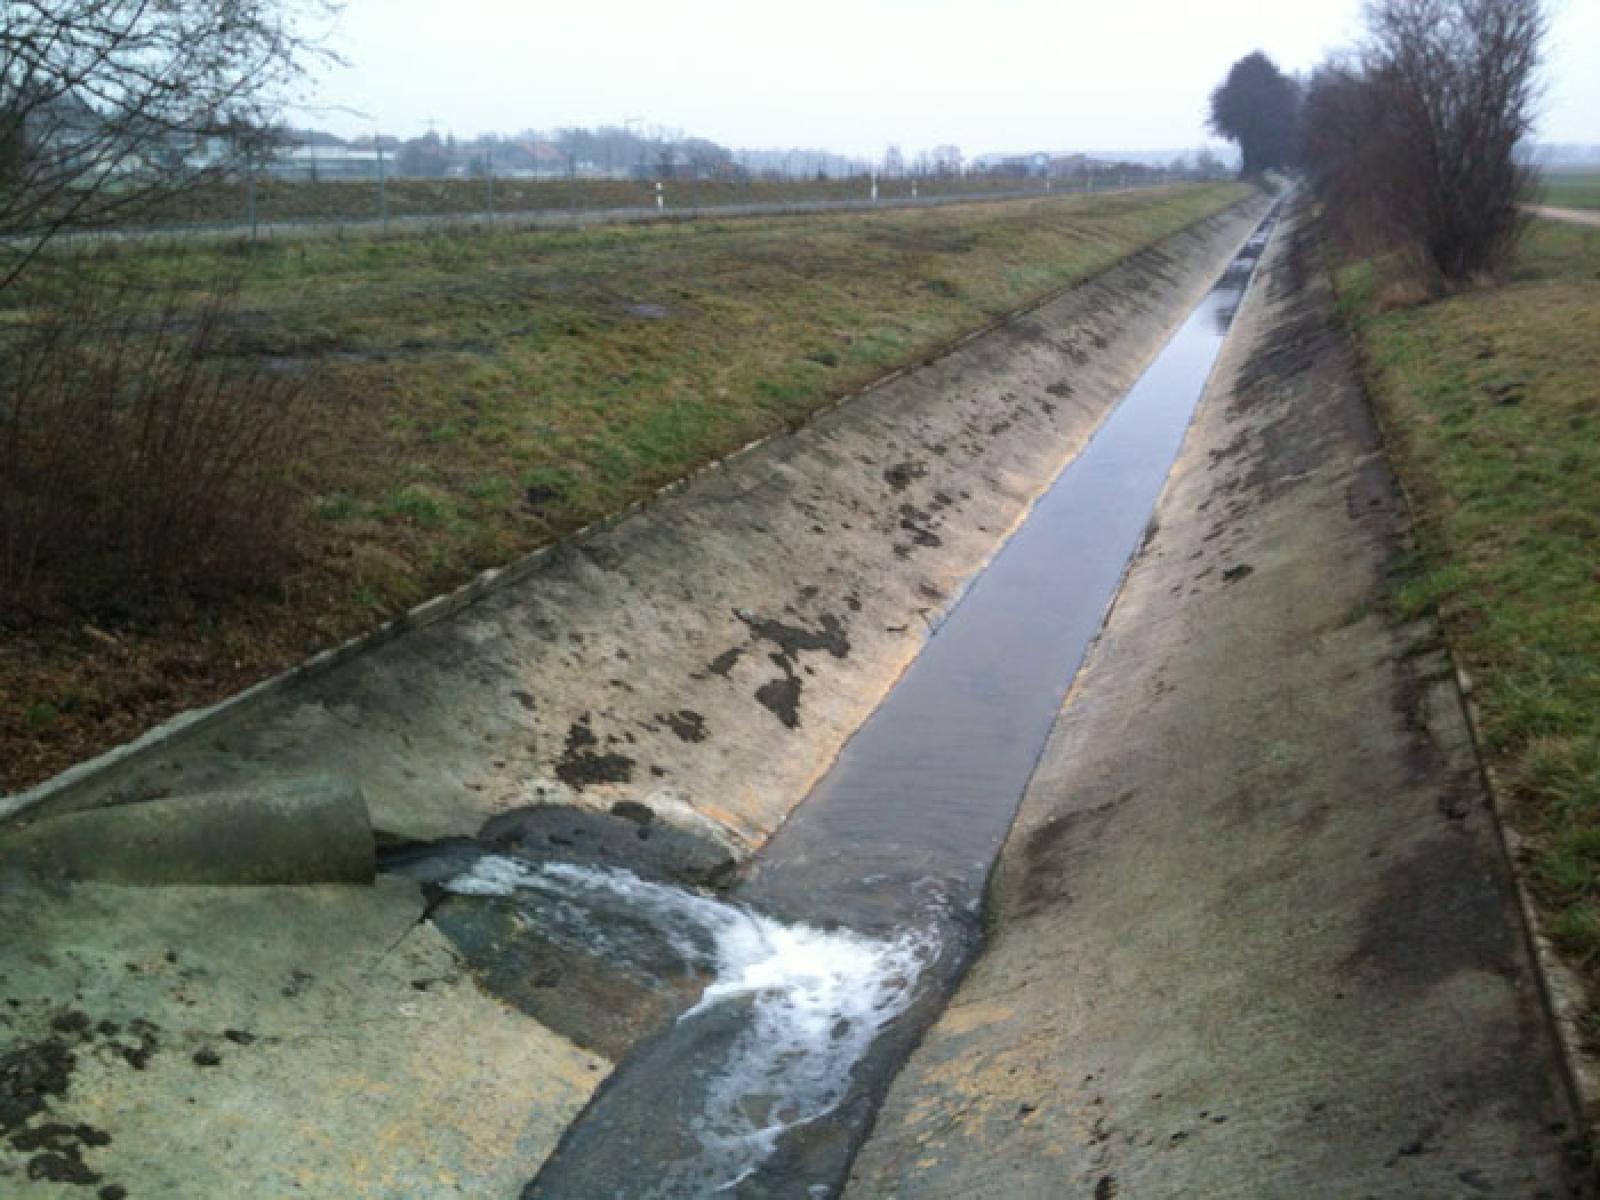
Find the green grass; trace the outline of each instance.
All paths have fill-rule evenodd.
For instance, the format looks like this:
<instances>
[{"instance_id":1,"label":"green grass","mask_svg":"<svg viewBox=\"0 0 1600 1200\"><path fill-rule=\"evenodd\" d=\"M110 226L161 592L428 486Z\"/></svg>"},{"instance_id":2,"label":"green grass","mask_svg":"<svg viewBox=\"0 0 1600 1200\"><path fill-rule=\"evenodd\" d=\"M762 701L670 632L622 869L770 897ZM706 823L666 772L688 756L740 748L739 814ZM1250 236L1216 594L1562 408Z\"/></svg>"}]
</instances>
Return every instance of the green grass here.
<instances>
[{"instance_id":1,"label":"green grass","mask_svg":"<svg viewBox=\"0 0 1600 1200\"><path fill-rule=\"evenodd\" d=\"M554 231L451 232L238 246L189 242L180 252L140 242L78 251L68 261L140 287L176 290L183 305L225 274L238 277L239 308L219 355L303 378L313 393L308 456L292 470L306 498L305 555L280 595L175 617L170 627L116 628L120 659L111 671L79 633L83 616L15 638L0 662L0 693L52 699L94 680L103 685L100 705L41 731L0 708L0 759L12 763L8 787L39 778L185 707L214 698L416 602L618 510L751 440L794 427L831 402L1244 197L1246 187L1222 184L934 208Z\"/></svg>"},{"instance_id":2,"label":"green grass","mask_svg":"<svg viewBox=\"0 0 1600 1200\"><path fill-rule=\"evenodd\" d=\"M1529 838L1528 875L1560 948L1593 979L1600 979L1600 336L1600 230L1538 221L1508 282L1422 306L1381 312L1373 264L1349 266L1338 275L1343 300L1356 325L1377 404L1390 435L1397 468L1420 509L1424 569L1400 589L1399 602L1406 612L1439 611L1451 641L1473 677L1490 764L1512 800L1513 821Z\"/></svg>"},{"instance_id":3,"label":"green grass","mask_svg":"<svg viewBox=\"0 0 1600 1200\"><path fill-rule=\"evenodd\" d=\"M1550 172L1541 177L1542 197L1540 202L1557 207L1592 209L1600 209L1600 173Z\"/></svg>"},{"instance_id":4,"label":"green grass","mask_svg":"<svg viewBox=\"0 0 1600 1200\"><path fill-rule=\"evenodd\" d=\"M325 393L319 412L321 454L302 471L319 513L336 515L345 534L378 542L409 562L412 581L391 598L401 605L621 507L748 441L796 424L836 397L1206 214L1242 194L1232 184L1210 187L928 210L548 232L442 233L386 239L265 245L243 260L227 247L194 247L179 257L143 250L113 252L99 260L106 272L198 289L221 273L242 270L242 309L226 352L314 378Z\"/></svg>"}]
</instances>

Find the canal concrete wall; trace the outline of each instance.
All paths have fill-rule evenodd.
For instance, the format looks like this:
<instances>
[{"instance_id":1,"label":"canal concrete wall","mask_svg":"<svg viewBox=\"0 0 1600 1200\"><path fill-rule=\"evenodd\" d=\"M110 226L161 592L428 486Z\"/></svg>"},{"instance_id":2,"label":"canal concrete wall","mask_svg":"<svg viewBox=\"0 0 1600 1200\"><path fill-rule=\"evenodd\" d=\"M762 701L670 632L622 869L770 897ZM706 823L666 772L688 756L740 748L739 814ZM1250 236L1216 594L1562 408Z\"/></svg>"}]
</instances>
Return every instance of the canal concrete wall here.
<instances>
[{"instance_id":1,"label":"canal concrete wall","mask_svg":"<svg viewBox=\"0 0 1600 1200\"><path fill-rule=\"evenodd\" d=\"M946 610L1214 280L1267 206L1258 198L1159 243L1094 280L846 403L792 435L756 447L634 512L423 610L395 628L75 771L4 806L13 828L103 808L203 795L275 794L287 808L305 778L349 778L363 796L381 856L410 840L487 837L568 847L576 831L544 820L554 810L627 826L578 825L602 851L672 873L689 865L713 882L765 841L899 675ZM500 924L453 930L423 882L386 873L373 885L139 887L33 881L13 862L0 862L0 918L9 951L0 996L0 1193L69 1196L89 1185L139 1195L516 1196L642 1025L597 1020L627 1006L602 984L533 969L495 987L496 955L510 961L519 932L513 912Z\"/></svg>"},{"instance_id":2,"label":"canal concrete wall","mask_svg":"<svg viewBox=\"0 0 1600 1200\"><path fill-rule=\"evenodd\" d=\"M363 786L376 830L417 839L476 835L488 820L531 804L566 803L603 810L627 802L724 843L740 857L771 833L914 656L935 623L1213 281L1266 203L1257 199L1165 240L1085 285L857 398L794 434L757 446L621 521L558 545L439 621L419 626L121 755L88 765L22 799L31 815L234 786L318 769L352 776Z\"/></svg>"},{"instance_id":3,"label":"canal concrete wall","mask_svg":"<svg viewBox=\"0 0 1600 1200\"><path fill-rule=\"evenodd\" d=\"M1409 529L1301 210L1281 227L1239 316L1143 547L1059 720L996 870L988 947L896 1082L846 1195L867 1198L1273 1196L1563 1196L1588 1194L1576 1122L1450 662L1432 622L1399 623L1387 601L1394 573L1404 568Z\"/></svg>"}]
</instances>

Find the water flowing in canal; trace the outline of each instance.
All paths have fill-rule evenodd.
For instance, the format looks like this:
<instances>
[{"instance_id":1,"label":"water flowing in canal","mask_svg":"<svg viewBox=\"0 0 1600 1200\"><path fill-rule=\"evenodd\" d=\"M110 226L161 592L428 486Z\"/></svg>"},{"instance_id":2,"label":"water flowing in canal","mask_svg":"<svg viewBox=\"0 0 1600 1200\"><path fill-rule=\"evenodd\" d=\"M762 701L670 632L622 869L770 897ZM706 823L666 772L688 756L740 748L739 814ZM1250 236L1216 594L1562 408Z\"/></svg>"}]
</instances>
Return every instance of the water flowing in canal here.
<instances>
[{"instance_id":1,"label":"water flowing in canal","mask_svg":"<svg viewBox=\"0 0 1600 1200\"><path fill-rule=\"evenodd\" d=\"M836 1194L894 1071L937 1012L977 948L986 880L1068 691L1144 531L1273 224L1270 215L1077 457L1068 465L938 628L896 687L847 745L830 771L758 857L730 901L644 880L620 870L482 856L445 885L454 894L509 898L547 940L600 954L619 972L675 972L703 987L696 1003L629 1054L524 1193L526 1197L791 1196L811 1200Z\"/></svg>"}]
</instances>

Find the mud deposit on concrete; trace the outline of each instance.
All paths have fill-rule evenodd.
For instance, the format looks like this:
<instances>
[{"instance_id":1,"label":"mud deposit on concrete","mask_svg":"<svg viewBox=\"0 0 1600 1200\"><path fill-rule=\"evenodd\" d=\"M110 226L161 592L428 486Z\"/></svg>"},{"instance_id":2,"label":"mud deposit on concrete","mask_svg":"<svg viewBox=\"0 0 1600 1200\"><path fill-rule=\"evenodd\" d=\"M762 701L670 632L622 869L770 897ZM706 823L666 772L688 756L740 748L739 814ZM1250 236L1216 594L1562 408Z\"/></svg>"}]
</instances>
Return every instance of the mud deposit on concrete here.
<instances>
[{"instance_id":1,"label":"mud deposit on concrete","mask_svg":"<svg viewBox=\"0 0 1600 1200\"><path fill-rule=\"evenodd\" d=\"M1397 625L1383 601L1408 530L1302 217L1294 218L1266 258L1158 510L1158 526L1138 556L1037 770L996 873L994 937L897 1080L854 1172L850 1196L1327 1196L1586 1196L1589 1180L1454 682L1430 625Z\"/></svg>"},{"instance_id":2,"label":"mud deposit on concrete","mask_svg":"<svg viewBox=\"0 0 1600 1200\"><path fill-rule=\"evenodd\" d=\"M140 1071L126 1058L81 1055L69 1094L33 1119L106 1130L114 1142L82 1151L85 1164L134 1194L166 1194L207 1170L239 1192L372 1195L501 1194L528 1181L611 1064L605 1059L690 1002L713 975L703 943L688 958L654 959L651 940L618 910L603 927L640 951L599 967L558 927L539 924L576 870L617 883L616 863L657 876L620 888L718 885L777 828L951 610L963 587L1135 379L1262 211L1256 202L1167 240L1088 284L664 495L648 507L524 565L438 621L424 621L196 727L79 774L48 797L55 811L187 793L326 768L361 780L391 869L371 888L149 889L130 896L87 885L50 901L0 890L0 917L23 946L71 946L70 955L22 964L30 1005L79 987L95 1020L160 1024L162 1049ZM511 854L545 899L445 892L420 861L462 869ZM6 1028L3 1054L50 1038L34 1017ZM813 944L850 963L862 948L839 930ZM893 972L846 976L895 991ZM743 1010L733 1002L716 1007L714 1024ZM185 947L181 965L160 959L169 945ZM835 1104L866 1119L858 1097ZM762 925L780 943L794 927Z\"/></svg>"},{"instance_id":3,"label":"mud deposit on concrete","mask_svg":"<svg viewBox=\"0 0 1600 1200\"><path fill-rule=\"evenodd\" d=\"M159 1045L159 1030L149 1022L136 1019L126 1025L111 1021L96 1022L80 1009L68 1007L47 1013L23 1014L31 1005L15 998L5 998L6 1014L0 1021L11 1027L32 1016L34 1025L47 1023L50 1035L12 1047L0 1055L0 1180L10 1173L30 1181L88 1188L103 1184L100 1194L125 1194L118 1183L108 1181L96 1162L96 1152L113 1144L113 1135L92 1123L51 1119L70 1099L81 1056L111 1056L134 1070L143 1070Z\"/></svg>"},{"instance_id":4,"label":"mud deposit on concrete","mask_svg":"<svg viewBox=\"0 0 1600 1200\"><path fill-rule=\"evenodd\" d=\"M1174 322L1196 302L1261 205L1254 202L1164 241L1080 288L699 477L621 522L580 536L525 567L525 576L439 623L411 631L226 717L194 736L165 741L59 791L49 803L57 809L224 786L231 781L325 766L355 774L370 794L376 827L417 839L473 835L490 816L534 803L639 804L692 829L716 828L730 848L744 855L773 831L904 668L975 570L1136 377Z\"/></svg>"},{"instance_id":5,"label":"mud deposit on concrete","mask_svg":"<svg viewBox=\"0 0 1600 1200\"><path fill-rule=\"evenodd\" d=\"M740 1063L760 1010L733 1004L691 1013L642 1046L617 1072L528 1191L530 1197L708 1195L812 1197L835 1194L893 1072L932 1017L978 943L978 917L987 873L1075 671L1137 545L1227 328L1219 313L1234 310L1267 235L1251 241L1221 286L1191 314L1081 455L1065 470L963 598L895 689L851 741L832 770L762 852L736 894L741 903L798 929L847 929L887 947L910 934L918 947L901 988L905 1009L874 1031L822 1107L799 1105ZM771 657L793 675L793 657L805 650L847 653L840 622L825 616L818 631L748 620L753 633L780 648ZM766 1114L754 1127L731 1130L713 1116L731 1088L740 1107ZM816 1048L775 1070L803 1070ZM906 505L902 526L930 518ZM650 1163L648 1180L623 1163Z\"/></svg>"},{"instance_id":6,"label":"mud deposit on concrete","mask_svg":"<svg viewBox=\"0 0 1600 1200\"><path fill-rule=\"evenodd\" d=\"M627 755L603 748L590 723L590 715L586 713L568 727L562 757L553 768L556 778L578 792L591 785L630 782L633 777L635 760ZM607 736L607 746L616 746L621 740L614 734Z\"/></svg>"}]
</instances>

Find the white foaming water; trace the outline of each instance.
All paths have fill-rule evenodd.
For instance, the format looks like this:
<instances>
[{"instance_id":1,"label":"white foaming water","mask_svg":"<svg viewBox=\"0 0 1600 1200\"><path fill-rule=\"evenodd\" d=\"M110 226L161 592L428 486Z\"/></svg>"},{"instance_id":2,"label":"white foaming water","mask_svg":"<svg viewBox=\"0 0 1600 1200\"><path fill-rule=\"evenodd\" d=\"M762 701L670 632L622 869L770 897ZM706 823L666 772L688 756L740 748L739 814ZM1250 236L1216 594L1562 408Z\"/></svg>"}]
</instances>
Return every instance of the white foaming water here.
<instances>
[{"instance_id":1,"label":"white foaming water","mask_svg":"<svg viewBox=\"0 0 1600 1200\"><path fill-rule=\"evenodd\" d=\"M889 940L778 922L749 910L676 887L648 882L625 870L560 864L535 864L490 855L445 886L457 894L503 896L534 891L550 903L526 915L550 922L552 937L629 958L634 947L597 924L613 925L619 912L650 925L686 970L713 975L699 1002L679 1019L687 1023L730 1001L747 1001L750 1010L724 1062L707 1085L704 1107L693 1127L701 1153L694 1159L671 1164L651 1164L657 1195L707 1194L733 1187L771 1156L785 1130L827 1115L847 1096L852 1071L882 1029L910 1005L918 975L937 948L932 935L918 930Z\"/></svg>"}]
</instances>

